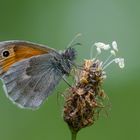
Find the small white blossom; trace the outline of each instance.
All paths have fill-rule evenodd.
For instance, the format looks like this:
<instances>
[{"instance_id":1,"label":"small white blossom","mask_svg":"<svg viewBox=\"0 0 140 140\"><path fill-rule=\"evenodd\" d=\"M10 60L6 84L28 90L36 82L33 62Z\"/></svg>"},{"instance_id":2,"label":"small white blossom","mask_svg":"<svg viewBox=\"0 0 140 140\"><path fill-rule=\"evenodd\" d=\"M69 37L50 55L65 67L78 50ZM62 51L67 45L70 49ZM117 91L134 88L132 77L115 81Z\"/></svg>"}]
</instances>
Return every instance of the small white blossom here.
<instances>
[{"instance_id":1,"label":"small white blossom","mask_svg":"<svg viewBox=\"0 0 140 140\"><path fill-rule=\"evenodd\" d=\"M104 71L101 73L104 75L106 75L106 72Z\"/></svg>"},{"instance_id":2,"label":"small white blossom","mask_svg":"<svg viewBox=\"0 0 140 140\"><path fill-rule=\"evenodd\" d=\"M104 47L104 50L109 50L110 49L110 45L108 44L107 43Z\"/></svg>"},{"instance_id":3,"label":"small white blossom","mask_svg":"<svg viewBox=\"0 0 140 140\"><path fill-rule=\"evenodd\" d=\"M98 42L94 44L96 47L102 48L105 44L101 42Z\"/></svg>"},{"instance_id":4,"label":"small white blossom","mask_svg":"<svg viewBox=\"0 0 140 140\"><path fill-rule=\"evenodd\" d=\"M105 75L103 75L102 78L105 79L108 77Z\"/></svg>"},{"instance_id":5,"label":"small white blossom","mask_svg":"<svg viewBox=\"0 0 140 140\"><path fill-rule=\"evenodd\" d=\"M94 44L96 47L97 52L96 57L92 60L96 60L98 55L101 54L102 50L107 50L111 51L110 52L110 54L104 62L100 62L99 68L100 67L102 67L103 71L104 70L111 64L115 62L116 63L117 63L120 68L124 68L125 64L124 63L124 58L116 58L116 52L118 52L118 49L116 41L113 41L112 44L112 48L113 49L109 50L110 48L111 48L109 44L106 44L101 42L97 42ZM111 57L114 56L115 58L111 60Z\"/></svg>"},{"instance_id":6,"label":"small white blossom","mask_svg":"<svg viewBox=\"0 0 140 140\"><path fill-rule=\"evenodd\" d=\"M115 63L119 63L120 59L121 58L115 58L115 61L114 59Z\"/></svg>"},{"instance_id":7,"label":"small white blossom","mask_svg":"<svg viewBox=\"0 0 140 140\"><path fill-rule=\"evenodd\" d=\"M124 66L124 58L120 58L119 66L120 68L124 68L125 64Z\"/></svg>"},{"instance_id":8,"label":"small white blossom","mask_svg":"<svg viewBox=\"0 0 140 140\"><path fill-rule=\"evenodd\" d=\"M117 42L115 41L113 41L112 44L113 49L118 52Z\"/></svg>"},{"instance_id":9,"label":"small white blossom","mask_svg":"<svg viewBox=\"0 0 140 140\"><path fill-rule=\"evenodd\" d=\"M110 45L109 44L105 44L101 42L98 42L94 44L96 47L101 49L106 50L110 49Z\"/></svg>"},{"instance_id":10,"label":"small white blossom","mask_svg":"<svg viewBox=\"0 0 140 140\"><path fill-rule=\"evenodd\" d=\"M114 50L111 50L110 53L115 56L116 56L116 54Z\"/></svg>"},{"instance_id":11,"label":"small white blossom","mask_svg":"<svg viewBox=\"0 0 140 140\"><path fill-rule=\"evenodd\" d=\"M98 46L96 49L99 55L101 52L101 50Z\"/></svg>"},{"instance_id":12,"label":"small white blossom","mask_svg":"<svg viewBox=\"0 0 140 140\"><path fill-rule=\"evenodd\" d=\"M116 64L117 62L120 68L124 68L125 64L124 66L124 58L115 58L114 62L115 61Z\"/></svg>"}]
</instances>

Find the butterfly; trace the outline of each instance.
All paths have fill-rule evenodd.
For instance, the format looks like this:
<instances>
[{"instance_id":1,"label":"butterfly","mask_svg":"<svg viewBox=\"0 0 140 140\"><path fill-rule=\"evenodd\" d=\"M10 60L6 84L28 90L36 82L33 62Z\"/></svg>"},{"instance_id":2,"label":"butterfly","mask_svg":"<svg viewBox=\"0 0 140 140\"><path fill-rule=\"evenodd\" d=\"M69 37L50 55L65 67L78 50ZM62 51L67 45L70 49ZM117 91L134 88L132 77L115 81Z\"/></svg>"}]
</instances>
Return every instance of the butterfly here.
<instances>
[{"instance_id":1,"label":"butterfly","mask_svg":"<svg viewBox=\"0 0 140 140\"><path fill-rule=\"evenodd\" d=\"M52 92L53 90L60 81L65 75L69 75L73 65L76 56L76 52L74 48L72 47L67 47L67 49L63 51L56 51L55 49L47 47L48 46L25 41L16 40L12 40L10 41L6 41L0 42L0 78L2 79L3 85L4 90L7 96L11 101L17 105L22 108L35 109L39 108L40 106L47 98Z\"/></svg>"}]
</instances>

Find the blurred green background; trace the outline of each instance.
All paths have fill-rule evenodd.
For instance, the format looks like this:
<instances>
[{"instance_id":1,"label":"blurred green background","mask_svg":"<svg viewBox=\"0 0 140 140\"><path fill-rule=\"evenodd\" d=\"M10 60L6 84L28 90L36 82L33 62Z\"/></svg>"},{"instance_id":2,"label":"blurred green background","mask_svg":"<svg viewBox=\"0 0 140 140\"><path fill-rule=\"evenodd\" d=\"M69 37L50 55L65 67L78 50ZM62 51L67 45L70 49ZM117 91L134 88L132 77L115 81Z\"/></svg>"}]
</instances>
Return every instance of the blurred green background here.
<instances>
[{"instance_id":1,"label":"blurred green background","mask_svg":"<svg viewBox=\"0 0 140 140\"><path fill-rule=\"evenodd\" d=\"M121 70L115 65L110 66L107 72L108 77L104 84L104 89L108 95L112 104L112 108L109 113L109 117L102 117L92 126L81 130L78 136L77 140L140 140L140 90L139 86L140 82L140 35L140 0L62 0L0 0L0 41L14 39L23 40L27 40L39 43L45 44L56 49L64 49L69 42L75 35L75 34L80 32L84 35L78 40L84 45L81 47L77 47L78 54L78 61L81 61L85 58L89 58L90 47L92 42L101 41L106 43L110 43L114 40L118 41L119 51L119 55L125 58L125 69ZM57 102L57 96L68 87L65 83L61 83L54 92L38 111L24 110L18 108L7 99L2 88L2 81L0 87L0 140L70 140L70 134L66 124L63 122L62 115L62 104Z\"/></svg>"}]
</instances>

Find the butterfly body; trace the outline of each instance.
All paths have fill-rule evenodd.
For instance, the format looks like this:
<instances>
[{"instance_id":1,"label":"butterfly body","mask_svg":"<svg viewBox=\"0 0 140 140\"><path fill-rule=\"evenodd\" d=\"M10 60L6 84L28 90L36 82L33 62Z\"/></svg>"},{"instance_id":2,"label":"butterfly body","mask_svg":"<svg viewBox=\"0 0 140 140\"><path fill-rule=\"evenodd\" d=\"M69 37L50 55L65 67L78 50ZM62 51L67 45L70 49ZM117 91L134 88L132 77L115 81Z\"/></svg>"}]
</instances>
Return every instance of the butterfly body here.
<instances>
[{"instance_id":1,"label":"butterfly body","mask_svg":"<svg viewBox=\"0 0 140 140\"><path fill-rule=\"evenodd\" d=\"M65 51L61 52L57 52L57 51L44 45L37 44L25 41L3 41L5 42L0 42L0 78L2 79L4 88L6 93L7 97L12 100L12 102L23 108L26 108L35 109L39 107L51 93L52 91L56 86L62 78L65 75L69 75L70 72L72 68L72 64L75 59L76 54L74 49L69 47Z\"/></svg>"}]
</instances>

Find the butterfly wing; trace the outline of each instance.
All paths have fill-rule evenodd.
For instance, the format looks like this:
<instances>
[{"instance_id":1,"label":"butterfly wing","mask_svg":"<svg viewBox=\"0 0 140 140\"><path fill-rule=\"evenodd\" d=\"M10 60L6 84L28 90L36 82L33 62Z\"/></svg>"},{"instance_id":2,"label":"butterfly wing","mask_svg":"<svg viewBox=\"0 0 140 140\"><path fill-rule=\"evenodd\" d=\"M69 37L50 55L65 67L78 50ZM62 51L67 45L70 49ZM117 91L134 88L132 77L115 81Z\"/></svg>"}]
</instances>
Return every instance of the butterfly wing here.
<instances>
[{"instance_id":1,"label":"butterfly wing","mask_svg":"<svg viewBox=\"0 0 140 140\"><path fill-rule=\"evenodd\" d=\"M42 103L48 96L50 93L55 87L59 82L62 76L57 70L58 69L54 69L51 63L52 60L51 59L52 56L46 54L44 55L37 56L30 58L26 59L22 61L20 61L16 63L5 73L2 76L5 91L8 97L9 98L15 103L21 107L24 108L28 108L35 109L39 107Z\"/></svg>"},{"instance_id":2,"label":"butterfly wing","mask_svg":"<svg viewBox=\"0 0 140 140\"><path fill-rule=\"evenodd\" d=\"M23 41L14 40L10 41L6 41L0 42L0 74L1 74L7 71L11 66L13 64L24 59L30 58L30 57L39 55L46 54L53 52L55 52L55 50L44 45L32 43L33 42ZM2 56L4 51L8 51L9 52L9 56L7 57Z\"/></svg>"},{"instance_id":3,"label":"butterfly wing","mask_svg":"<svg viewBox=\"0 0 140 140\"><path fill-rule=\"evenodd\" d=\"M35 109L39 107L42 103L45 100L61 79L62 75L58 70L54 68L52 64L54 60L53 60L56 53L55 51L47 47L48 48L42 47L44 46L34 44L29 42L13 41L12 43L11 41L9 42L0 43L0 51L2 51L2 49L6 49L10 51L10 56L7 58L0 59L1 73L1 78L3 82L3 84L7 97L11 99L13 103L15 103L19 106L23 108L28 108Z\"/></svg>"}]
</instances>

